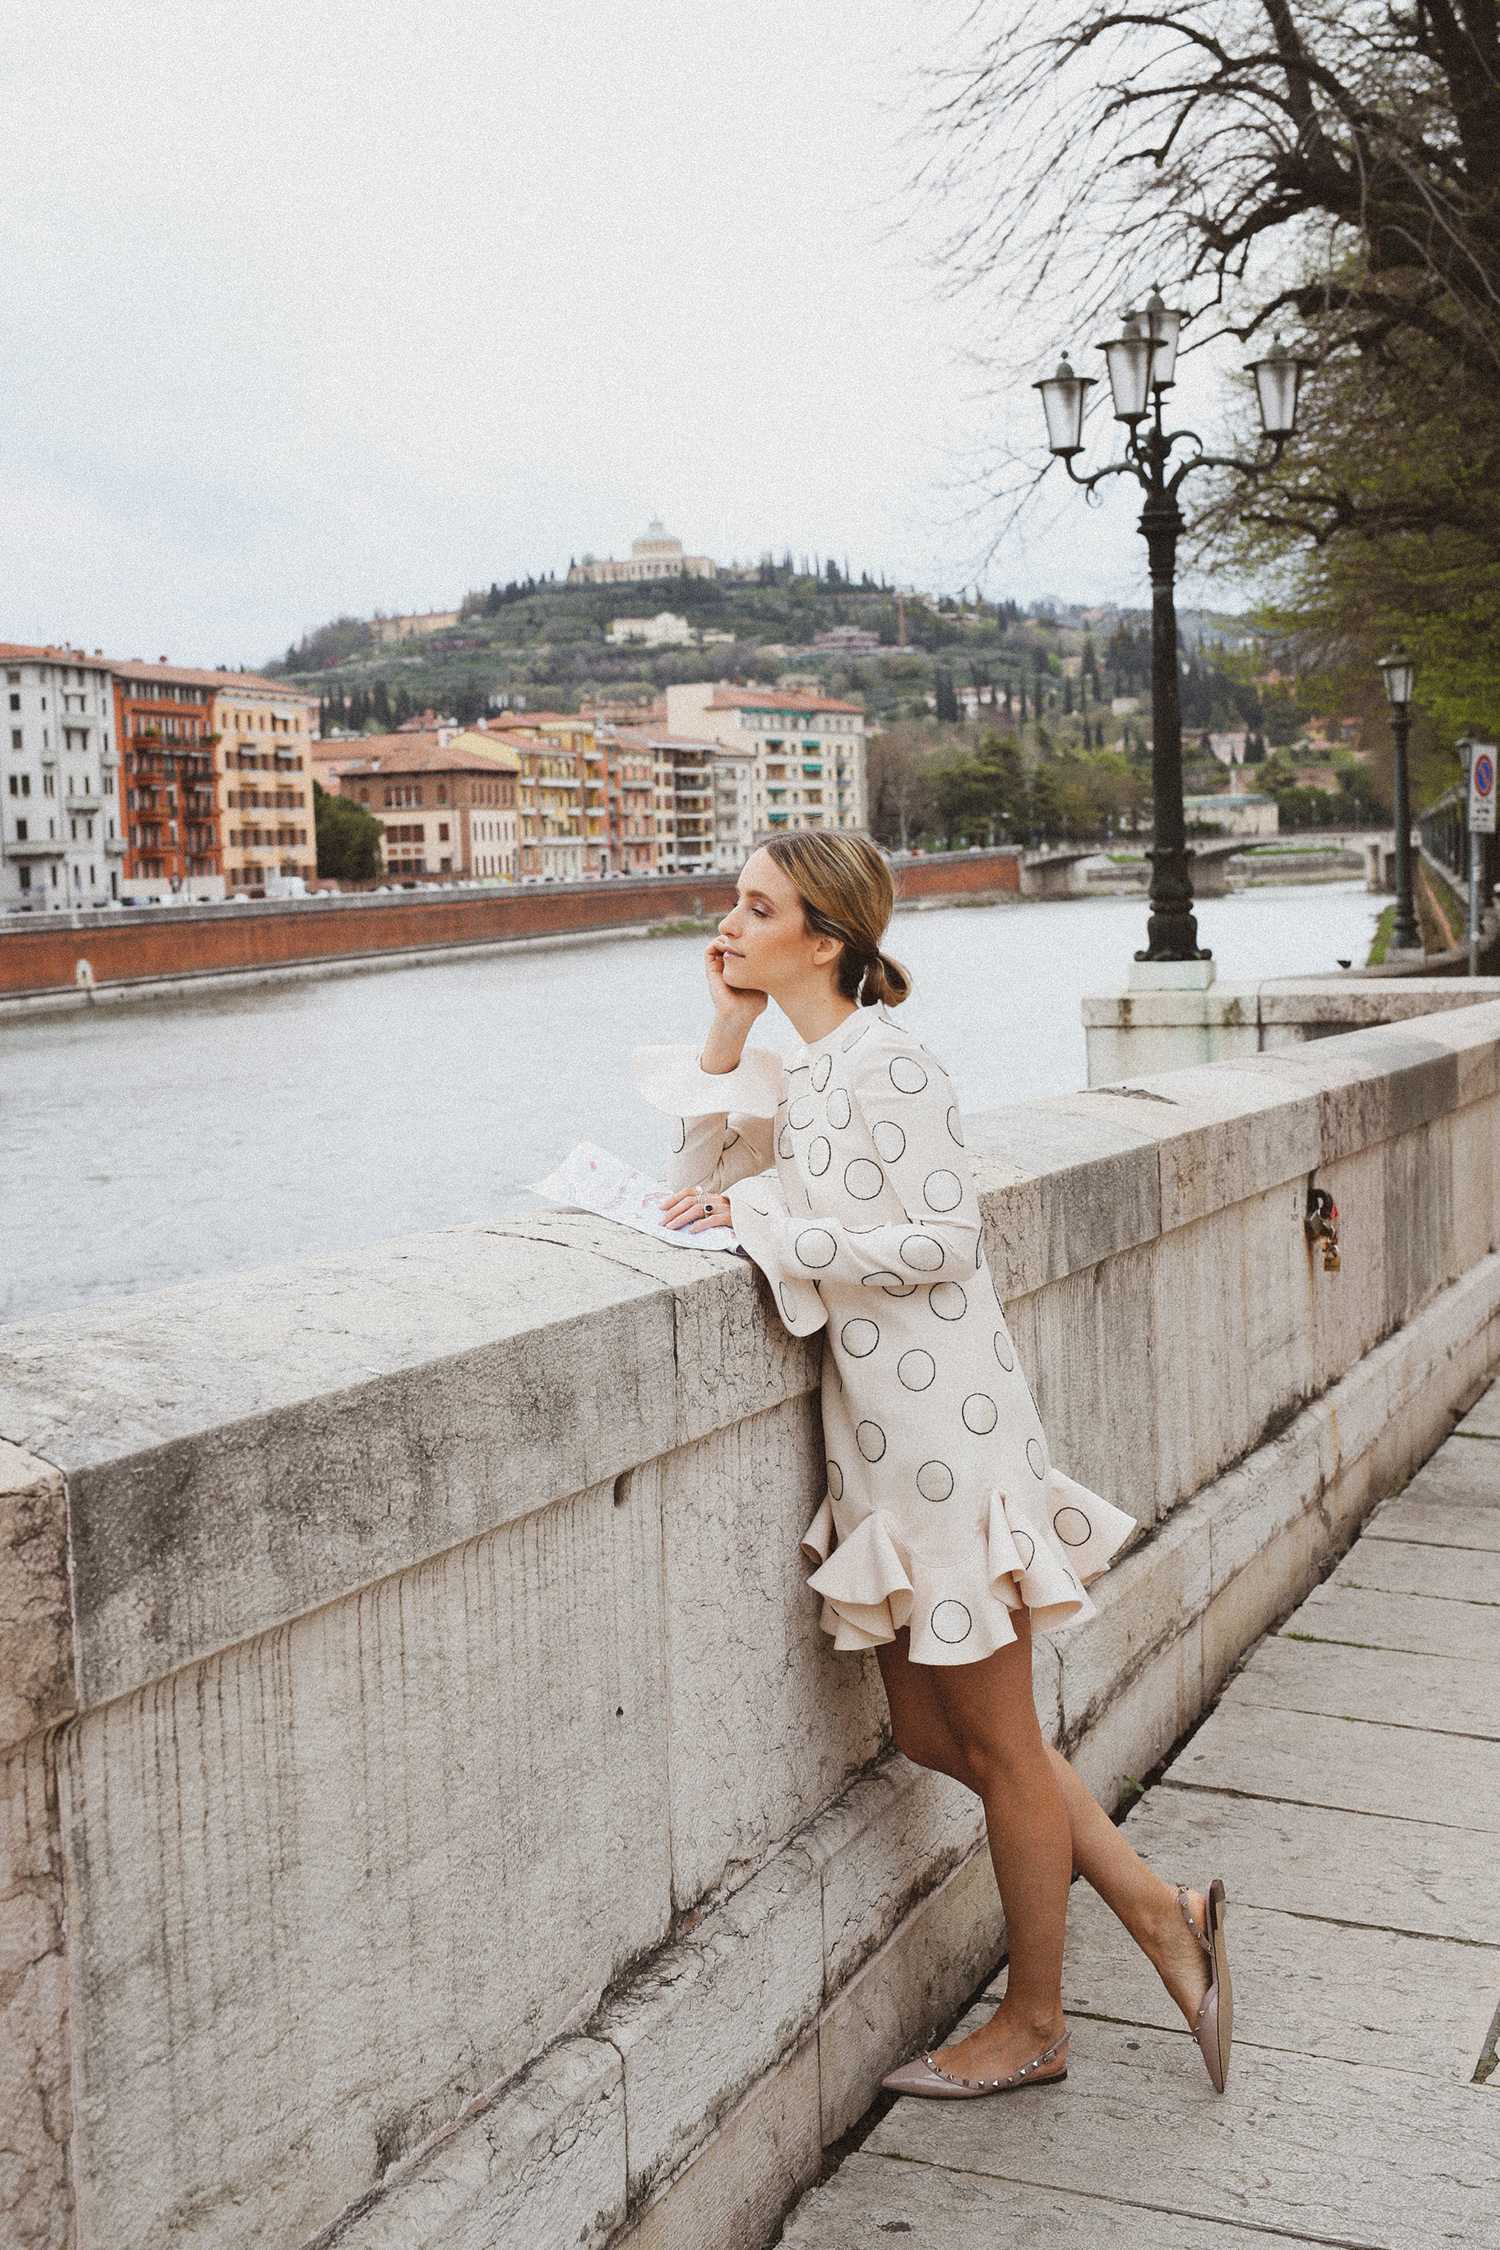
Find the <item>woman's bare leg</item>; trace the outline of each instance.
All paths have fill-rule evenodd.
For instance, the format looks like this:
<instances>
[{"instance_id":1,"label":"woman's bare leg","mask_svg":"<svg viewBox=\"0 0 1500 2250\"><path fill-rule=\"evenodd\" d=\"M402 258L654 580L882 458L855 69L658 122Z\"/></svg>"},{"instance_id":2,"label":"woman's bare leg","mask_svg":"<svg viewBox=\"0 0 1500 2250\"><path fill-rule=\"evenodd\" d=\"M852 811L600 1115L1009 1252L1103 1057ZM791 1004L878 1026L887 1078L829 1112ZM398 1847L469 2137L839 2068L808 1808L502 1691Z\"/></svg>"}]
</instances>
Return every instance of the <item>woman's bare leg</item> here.
<instances>
[{"instance_id":1,"label":"woman's bare leg","mask_svg":"<svg viewBox=\"0 0 1500 2250\"><path fill-rule=\"evenodd\" d=\"M1172 1888L1152 1873L1058 1751L1045 1745L1045 1754L1068 1822L1072 1864L1110 1906L1156 1968L1190 2026L1207 1985L1208 1974L1203 1955L1187 1931ZM937 1683L952 1674L945 1668L915 1665L910 1661L907 1631L878 1651L897 1746L915 1763L948 1774L983 1795L958 1735L951 1725ZM1201 1893L1188 1894L1200 1927L1206 1924L1206 1904Z\"/></svg>"},{"instance_id":2,"label":"woman's bare leg","mask_svg":"<svg viewBox=\"0 0 1500 2250\"><path fill-rule=\"evenodd\" d=\"M1149 1869L1060 1753L1049 1746L1047 1753L1068 1818L1074 1866L1115 1913L1155 1967L1191 2027L1210 1979L1205 1957L1186 1928L1173 1888ZM1201 1928L1206 1928L1206 1901L1202 1893L1189 1892L1189 1902Z\"/></svg>"},{"instance_id":3,"label":"woman's bare leg","mask_svg":"<svg viewBox=\"0 0 1500 2250\"><path fill-rule=\"evenodd\" d=\"M1031 1688L1030 1631L1022 1618L1017 1642L980 1662L960 1667L911 1666L906 1635L881 1653L897 1744L921 1763L949 1772L975 1790L984 1804L989 1845L1006 1918L1009 1954L1006 1995L991 2021L971 2038L942 2053L943 2067L966 2077L1003 2077L1033 2059L1062 2034L1061 1977L1067 1898L1072 1869L1067 1819L1037 1723Z\"/></svg>"}]
</instances>

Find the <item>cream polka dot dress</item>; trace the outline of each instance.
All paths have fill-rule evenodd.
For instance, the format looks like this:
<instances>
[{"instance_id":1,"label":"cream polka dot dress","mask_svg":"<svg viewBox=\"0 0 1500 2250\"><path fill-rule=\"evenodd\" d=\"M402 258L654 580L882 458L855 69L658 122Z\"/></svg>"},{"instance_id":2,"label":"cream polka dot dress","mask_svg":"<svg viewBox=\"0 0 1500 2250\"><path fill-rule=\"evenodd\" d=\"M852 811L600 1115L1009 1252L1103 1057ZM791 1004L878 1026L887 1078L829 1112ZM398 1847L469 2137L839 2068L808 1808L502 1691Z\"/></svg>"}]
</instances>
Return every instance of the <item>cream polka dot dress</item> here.
<instances>
[{"instance_id":1,"label":"cream polka dot dress","mask_svg":"<svg viewBox=\"0 0 1500 2250\"><path fill-rule=\"evenodd\" d=\"M822 1391L828 1491L802 1543L836 1648L866 1651L909 1627L912 1660L943 1665L974 1662L1016 1639L1011 1614L1024 1606L1044 1631L1095 1613L1085 1590L1133 1527L1133 1520L1056 1469L983 1254L979 1209L951 1085L938 1061L882 1008L861 1010L829 1035L782 1060L768 1049L748 1048L734 1073L707 1075L690 1047L638 1049L635 1080L647 1100L678 1119L670 1185L728 1192L738 1239L770 1281L787 1329L800 1336L826 1327Z\"/></svg>"}]
</instances>

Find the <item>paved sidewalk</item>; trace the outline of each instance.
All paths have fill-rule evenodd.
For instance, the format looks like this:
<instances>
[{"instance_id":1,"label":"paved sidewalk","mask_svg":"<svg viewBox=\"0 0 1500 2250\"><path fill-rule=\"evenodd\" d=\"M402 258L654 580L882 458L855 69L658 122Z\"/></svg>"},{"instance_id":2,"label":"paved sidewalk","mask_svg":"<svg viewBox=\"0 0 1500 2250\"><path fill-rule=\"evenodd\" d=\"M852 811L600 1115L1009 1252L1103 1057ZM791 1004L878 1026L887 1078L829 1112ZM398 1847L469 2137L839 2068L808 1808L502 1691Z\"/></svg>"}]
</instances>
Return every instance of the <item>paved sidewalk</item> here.
<instances>
[{"instance_id":1,"label":"paved sidewalk","mask_svg":"<svg viewBox=\"0 0 1500 2250\"><path fill-rule=\"evenodd\" d=\"M785 2231L786 2250L863 2250L897 2237L922 2250L1224 2250L1304 2242L1371 2250L1500 2250L1500 2068L1488 2077L1500 1994L1500 1385L1494 1387L1401 1495L1384 1502L1331 1578L1258 1650L1163 1778L1130 1814L1127 1833L1170 1880L1226 1879L1237 2032L1227 2095L1215 2098L1196 2049L1149 1968L1086 1885L1072 1891L1064 1995L1073 2035L1067 2084L964 2105L900 2101L826 2185L806 2197Z\"/></svg>"}]
</instances>

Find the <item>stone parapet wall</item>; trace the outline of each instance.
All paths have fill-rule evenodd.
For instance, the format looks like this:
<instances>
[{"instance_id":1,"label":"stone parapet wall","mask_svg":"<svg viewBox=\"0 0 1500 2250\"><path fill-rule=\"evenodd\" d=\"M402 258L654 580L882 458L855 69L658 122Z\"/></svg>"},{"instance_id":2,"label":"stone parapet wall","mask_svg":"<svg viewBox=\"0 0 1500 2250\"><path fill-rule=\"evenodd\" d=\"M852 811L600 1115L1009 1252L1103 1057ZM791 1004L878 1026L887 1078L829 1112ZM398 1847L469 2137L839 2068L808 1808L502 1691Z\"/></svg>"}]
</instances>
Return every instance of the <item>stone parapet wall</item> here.
<instances>
[{"instance_id":1,"label":"stone parapet wall","mask_svg":"<svg viewBox=\"0 0 1500 2250\"><path fill-rule=\"evenodd\" d=\"M0 1380L0 1655L8 1794L0 1808L1 2092L15 2127L0 2157L6 2240L96 2250L589 2244L756 2250L895 2059L935 2031L998 1959L1004 1936L973 1799L890 1752L874 1661L832 1655L796 1547L822 1491L816 1347L787 1338L743 1262L651 1244L582 1215L548 1210L11 1326ZM1379 1494L1427 1454L1500 1354L1500 1001L968 1120L991 1263L1059 1462L1140 1519L1139 1539L1101 1586L1098 1622L1037 1646L1038 1710L1107 1803L1190 1723L1250 1641L1314 1581ZM1344 1271L1326 1275L1301 1225L1312 1175L1341 1206Z\"/></svg>"},{"instance_id":2,"label":"stone parapet wall","mask_svg":"<svg viewBox=\"0 0 1500 2250\"><path fill-rule=\"evenodd\" d=\"M1326 977L1215 984L1203 989L1151 990L1113 989L1083 997L1089 1086L1102 1088L1127 1077L1238 1058L1382 1024L1399 1023L1444 1010L1500 1000L1500 977L1456 978L1442 970L1432 975L1351 971Z\"/></svg>"}]
</instances>

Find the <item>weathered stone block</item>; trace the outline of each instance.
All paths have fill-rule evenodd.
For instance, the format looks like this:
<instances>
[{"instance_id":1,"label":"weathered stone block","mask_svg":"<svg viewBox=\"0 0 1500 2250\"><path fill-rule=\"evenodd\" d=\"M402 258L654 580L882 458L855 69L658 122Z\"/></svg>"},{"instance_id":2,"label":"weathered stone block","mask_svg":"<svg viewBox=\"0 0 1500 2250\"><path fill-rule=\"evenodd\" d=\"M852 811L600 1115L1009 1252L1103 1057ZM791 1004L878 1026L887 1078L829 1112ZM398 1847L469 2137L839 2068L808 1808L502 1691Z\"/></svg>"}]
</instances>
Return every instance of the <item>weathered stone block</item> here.
<instances>
[{"instance_id":1,"label":"weathered stone block","mask_svg":"<svg viewBox=\"0 0 1500 2250\"><path fill-rule=\"evenodd\" d=\"M1210 1596L1209 1511L1201 1502L1182 1506L1156 1528L1147 1542L1124 1557L1090 1589L1099 1611L1095 1619L1057 1636L1062 1662L1062 1696L1066 1746L1070 1748L1101 1723L1107 1710L1133 1680L1151 1665L1160 1651L1180 1639L1191 1620L1203 1613Z\"/></svg>"},{"instance_id":2,"label":"weathered stone block","mask_svg":"<svg viewBox=\"0 0 1500 2250\"><path fill-rule=\"evenodd\" d=\"M66 1495L62 1477L54 1468L18 1447L0 1439L0 1745L12 1743L69 1715L75 1707Z\"/></svg>"},{"instance_id":3,"label":"weathered stone block","mask_svg":"<svg viewBox=\"0 0 1500 2250\"><path fill-rule=\"evenodd\" d=\"M965 1137L985 1213L987 1254L1002 1297L1023 1294L1153 1239L1160 1228L1159 1167L1154 1143L1130 1121L1084 1114L1055 1103L1039 1102L965 1118Z\"/></svg>"},{"instance_id":4,"label":"weathered stone block","mask_svg":"<svg viewBox=\"0 0 1500 2250\"><path fill-rule=\"evenodd\" d=\"M594 2032L614 2043L624 2062L631 2203L650 2195L726 2119L750 2087L801 2041L816 2019L822 1984L821 1884L807 1854L793 1846L671 1941L595 2019Z\"/></svg>"},{"instance_id":5,"label":"weathered stone block","mask_svg":"<svg viewBox=\"0 0 1500 2250\"><path fill-rule=\"evenodd\" d=\"M1159 1387L1142 1374L1156 1363L1156 1262L1172 1246L1153 1242L1071 1273L1040 1290L1029 1300L1031 1318L1026 1363L1036 1368L1035 1394L1053 1459L1072 1476L1143 1523L1150 1523L1156 1511L1155 1463L1158 1453Z\"/></svg>"},{"instance_id":6,"label":"weathered stone block","mask_svg":"<svg viewBox=\"0 0 1500 2250\"><path fill-rule=\"evenodd\" d=\"M69 1477L77 1660L84 1708L670 1449L677 1419L672 1296L664 1286L582 1247L529 1237L513 1228L464 1228L15 1325L0 1392L0 1423Z\"/></svg>"},{"instance_id":7,"label":"weathered stone block","mask_svg":"<svg viewBox=\"0 0 1500 2250\"><path fill-rule=\"evenodd\" d=\"M670 1715L669 1739L674 1897L679 1908L690 1907L738 1865L757 1862L811 1817L878 1753L887 1723L883 1690L874 1663L836 1654L819 1624L820 1602L804 1586L810 1567L800 1552L800 1538L827 1489L818 1401L808 1396L784 1404L668 1456L660 1471Z\"/></svg>"},{"instance_id":8,"label":"weathered stone block","mask_svg":"<svg viewBox=\"0 0 1500 2250\"><path fill-rule=\"evenodd\" d=\"M537 2250L540 2244L568 2245L568 2250L602 2250L626 2216L626 2166L623 2073L617 2052L605 2043L572 2038L551 2049L489 2101L480 2103L307 2246L309 2250Z\"/></svg>"},{"instance_id":9,"label":"weathered stone block","mask_svg":"<svg viewBox=\"0 0 1500 2250\"><path fill-rule=\"evenodd\" d=\"M1004 1922L988 1852L981 1846L914 1910L836 1998L822 2017L818 2030L823 2143L834 2142L865 2114L886 2072L942 2035L972 1993L994 1972L1004 1948Z\"/></svg>"},{"instance_id":10,"label":"weathered stone block","mask_svg":"<svg viewBox=\"0 0 1500 2250\"><path fill-rule=\"evenodd\" d=\"M781 2214L817 2176L820 2168L818 2050L813 2036L760 2082L697 2152L686 2170L646 2207L619 2244L619 2250L761 2250L774 2238Z\"/></svg>"},{"instance_id":11,"label":"weathered stone block","mask_svg":"<svg viewBox=\"0 0 1500 2250\"><path fill-rule=\"evenodd\" d=\"M51 1738L38 1733L0 1753L0 2120L0 2237L12 2250L74 2250L69 2154L71 2128L67 1924Z\"/></svg>"},{"instance_id":12,"label":"weathered stone block","mask_svg":"<svg viewBox=\"0 0 1500 2250\"><path fill-rule=\"evenodd\" d=\"M984 1836L983 1808L975 1796L952 1778L917 1767L894 1751L861 1778L808 1829L802 1843L819 1872L822 1889L825 2000L830 1998L888 1938L905 1914L970 1856Z\"/></svg>"},{"instance_id":13,"label":"weathered stone block","mask_svg":"<svg viewBox=\"0 0 1500 2250\"><path fill-rule=\"evenodd\" d=\"M616 1501L609 1486L542 1512L74 1722L63 1739L62 1822L68 1873L80 2250L302 2240L547 2039L667 1929L670 1902L659 1514L647 1494Z\"/></svg>"}]
</instances>

